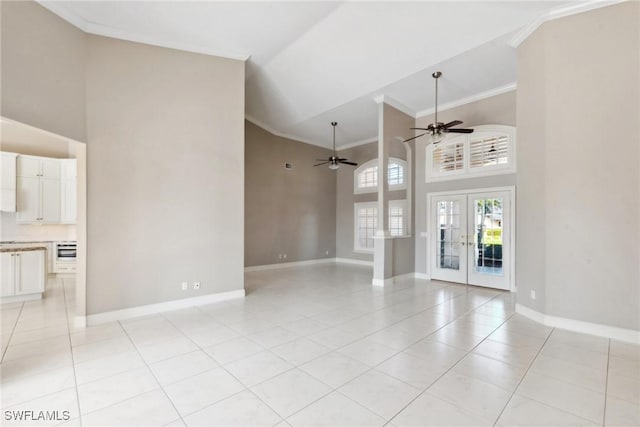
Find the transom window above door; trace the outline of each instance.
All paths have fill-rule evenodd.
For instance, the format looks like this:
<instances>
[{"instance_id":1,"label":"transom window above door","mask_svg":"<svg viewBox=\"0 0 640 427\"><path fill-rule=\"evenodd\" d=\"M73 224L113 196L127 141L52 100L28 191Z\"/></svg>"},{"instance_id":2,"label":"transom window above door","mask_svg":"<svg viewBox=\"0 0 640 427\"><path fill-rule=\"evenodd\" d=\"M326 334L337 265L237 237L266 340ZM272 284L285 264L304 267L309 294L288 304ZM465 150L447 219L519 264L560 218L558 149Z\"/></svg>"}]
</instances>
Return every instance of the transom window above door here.
<instances>
[{"instance_id":1,"label":"transom window above door","mask_svg":"<svg viewBox=\"0 0 640 427\"><path fill-rule=\"evenodd\" d=\"M473 126L474 132L469 134L450 136L436 146L430 144L426 150L426 182L440 181L510 173L516 173L516 134L515 127L500 125Z\"/></svg>"},{"instance_id":2,"label":"transom window above door","mask_svg":"<svg viewBox=\"0 0 640 427\"><path fill-rule=\"evenodd\" d=\"M354 193L358 194L376 192L378 183L378 172L377 159L373 159L359 166L354 172ZM390 191L406 189L406 181L405 177L406 165L406 161L396 158L390 157L388 164L388 183Z\"/></svg>"}]
</instances>

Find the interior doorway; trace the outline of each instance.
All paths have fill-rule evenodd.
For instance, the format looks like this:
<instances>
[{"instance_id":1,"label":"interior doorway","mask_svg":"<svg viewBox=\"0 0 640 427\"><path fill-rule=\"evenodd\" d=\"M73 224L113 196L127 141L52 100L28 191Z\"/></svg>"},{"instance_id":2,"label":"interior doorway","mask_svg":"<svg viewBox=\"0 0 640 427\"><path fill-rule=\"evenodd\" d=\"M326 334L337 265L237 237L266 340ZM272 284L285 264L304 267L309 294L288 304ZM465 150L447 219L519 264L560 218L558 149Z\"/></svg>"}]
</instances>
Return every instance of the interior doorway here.
<instances>
[{"instance_id":1,"label":"interior doorway","mask_svg":"<svg viewBox=\"0 0 640 427\"><path fill-rule=\"evenodd\" d=\"M429 194L427 198L428 256L429 276L434 279L507 290L514 290L514 273L513 265L514 255L515 187L505 187Z\"/></svg>"}]
</instances>

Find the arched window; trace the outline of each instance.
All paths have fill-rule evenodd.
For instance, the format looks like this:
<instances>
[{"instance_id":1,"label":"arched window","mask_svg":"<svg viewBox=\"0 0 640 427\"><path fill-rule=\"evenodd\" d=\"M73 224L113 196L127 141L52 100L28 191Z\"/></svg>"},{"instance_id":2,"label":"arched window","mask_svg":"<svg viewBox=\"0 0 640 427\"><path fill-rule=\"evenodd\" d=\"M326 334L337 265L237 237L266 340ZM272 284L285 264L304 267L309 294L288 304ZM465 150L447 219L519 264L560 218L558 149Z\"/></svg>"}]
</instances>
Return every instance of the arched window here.
<instances>
[{"instance_id":1,"label":"arched window","mask_svg":"<svg viewBox=\"0 0 640 427\"><path fill-rule=\"evenodd\" d=\"M377 159L373 159L359 166L354 172L354 193L358 194L365 193L376 192L378 183L378 172ZM389 191L406 189L406 181L405 177L406 165L406 161L396 158L390 157L388 164L388 179Z\"/></svg>"}]
</instances>

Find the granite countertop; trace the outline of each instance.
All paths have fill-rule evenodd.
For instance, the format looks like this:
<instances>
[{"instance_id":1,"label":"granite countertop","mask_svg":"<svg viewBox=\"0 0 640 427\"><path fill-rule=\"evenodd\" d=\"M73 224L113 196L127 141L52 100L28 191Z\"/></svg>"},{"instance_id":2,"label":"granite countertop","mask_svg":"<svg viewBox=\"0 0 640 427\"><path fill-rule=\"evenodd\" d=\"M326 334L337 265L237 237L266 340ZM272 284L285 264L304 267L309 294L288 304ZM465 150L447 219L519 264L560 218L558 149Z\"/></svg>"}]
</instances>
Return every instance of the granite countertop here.
<instances>
[{"instance_id":1,"label":"granite countertop","mask_svg":"<svg viewBox=\"0 0 640 427\"><path fill-rule=\"evenodd\" d=\"M32 246L28 247L0 247L0 253L15 252L24 252L31 251L46 250L48 249L44 246Z\"/></svg>"}]
</instances>

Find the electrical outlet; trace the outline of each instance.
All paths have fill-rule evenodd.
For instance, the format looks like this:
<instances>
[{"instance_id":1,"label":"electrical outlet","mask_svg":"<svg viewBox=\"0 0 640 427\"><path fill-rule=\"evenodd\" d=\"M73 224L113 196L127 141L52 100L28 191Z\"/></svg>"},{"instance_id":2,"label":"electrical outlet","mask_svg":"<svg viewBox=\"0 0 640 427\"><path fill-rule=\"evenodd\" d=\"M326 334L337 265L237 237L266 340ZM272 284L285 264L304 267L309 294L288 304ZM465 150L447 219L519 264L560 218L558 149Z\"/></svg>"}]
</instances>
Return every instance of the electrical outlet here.
<instances>
[{"instance_id":1,"label":"electrical outlet","mask_svg":"<svg viewBox=\"0 0 640 427\"><path fill-rule=\"evenodd\" d=\"M284 255L280 254L278 255L278 259L280 259L281 260L283 256Z\"/></svg>"},{"instance_id":2,"label":"electrical outlet","mask_svg":"<svg viewBox=\"0 0 640 427\"><path fill-rule=\"evenodd\" d=\"M199 290L201 286L201 282L197 281L193 283L193 289L195 290Z\"/></svg>"},{"instance_id":3,"label":"electrical outlet","mask_svg":"<svg viewBox=\"0 0 640 427\"><path fill-rule=\"evenodd\" d=\"M325 255L329 255L329 251L327 251L329 250L325 251Z\"/></svg>"},{"instance_id":4,"label":"electrical outlet","mask_svg":"<svg viewBox=\"0 0 640 427\"><path fill-rule=\"evenodd\" d=\"M283 254L283 258L286 259L287 258L287 254Z\"/></svg>"},{"instance_id":5,"label":"electrical outlet","mask_svg":"<svg viewBox=\"0 0 640 427\"><path fill-rule=\"evenodd\" d=\"M185 291L188 289L188 282L182 282L181 285L182 290Z\"/></svg>"},{"instance_id":6,"label":"electrical outlet","mask_svg":"<svg viewBox=\"0 0 640 427\"><path fill-rule=\"evenodd\" d=\"M533 300L537 299L536 298L536 294L535 290L531 290L530 293L530 298Z\"/></svg>"}]
</instances>

